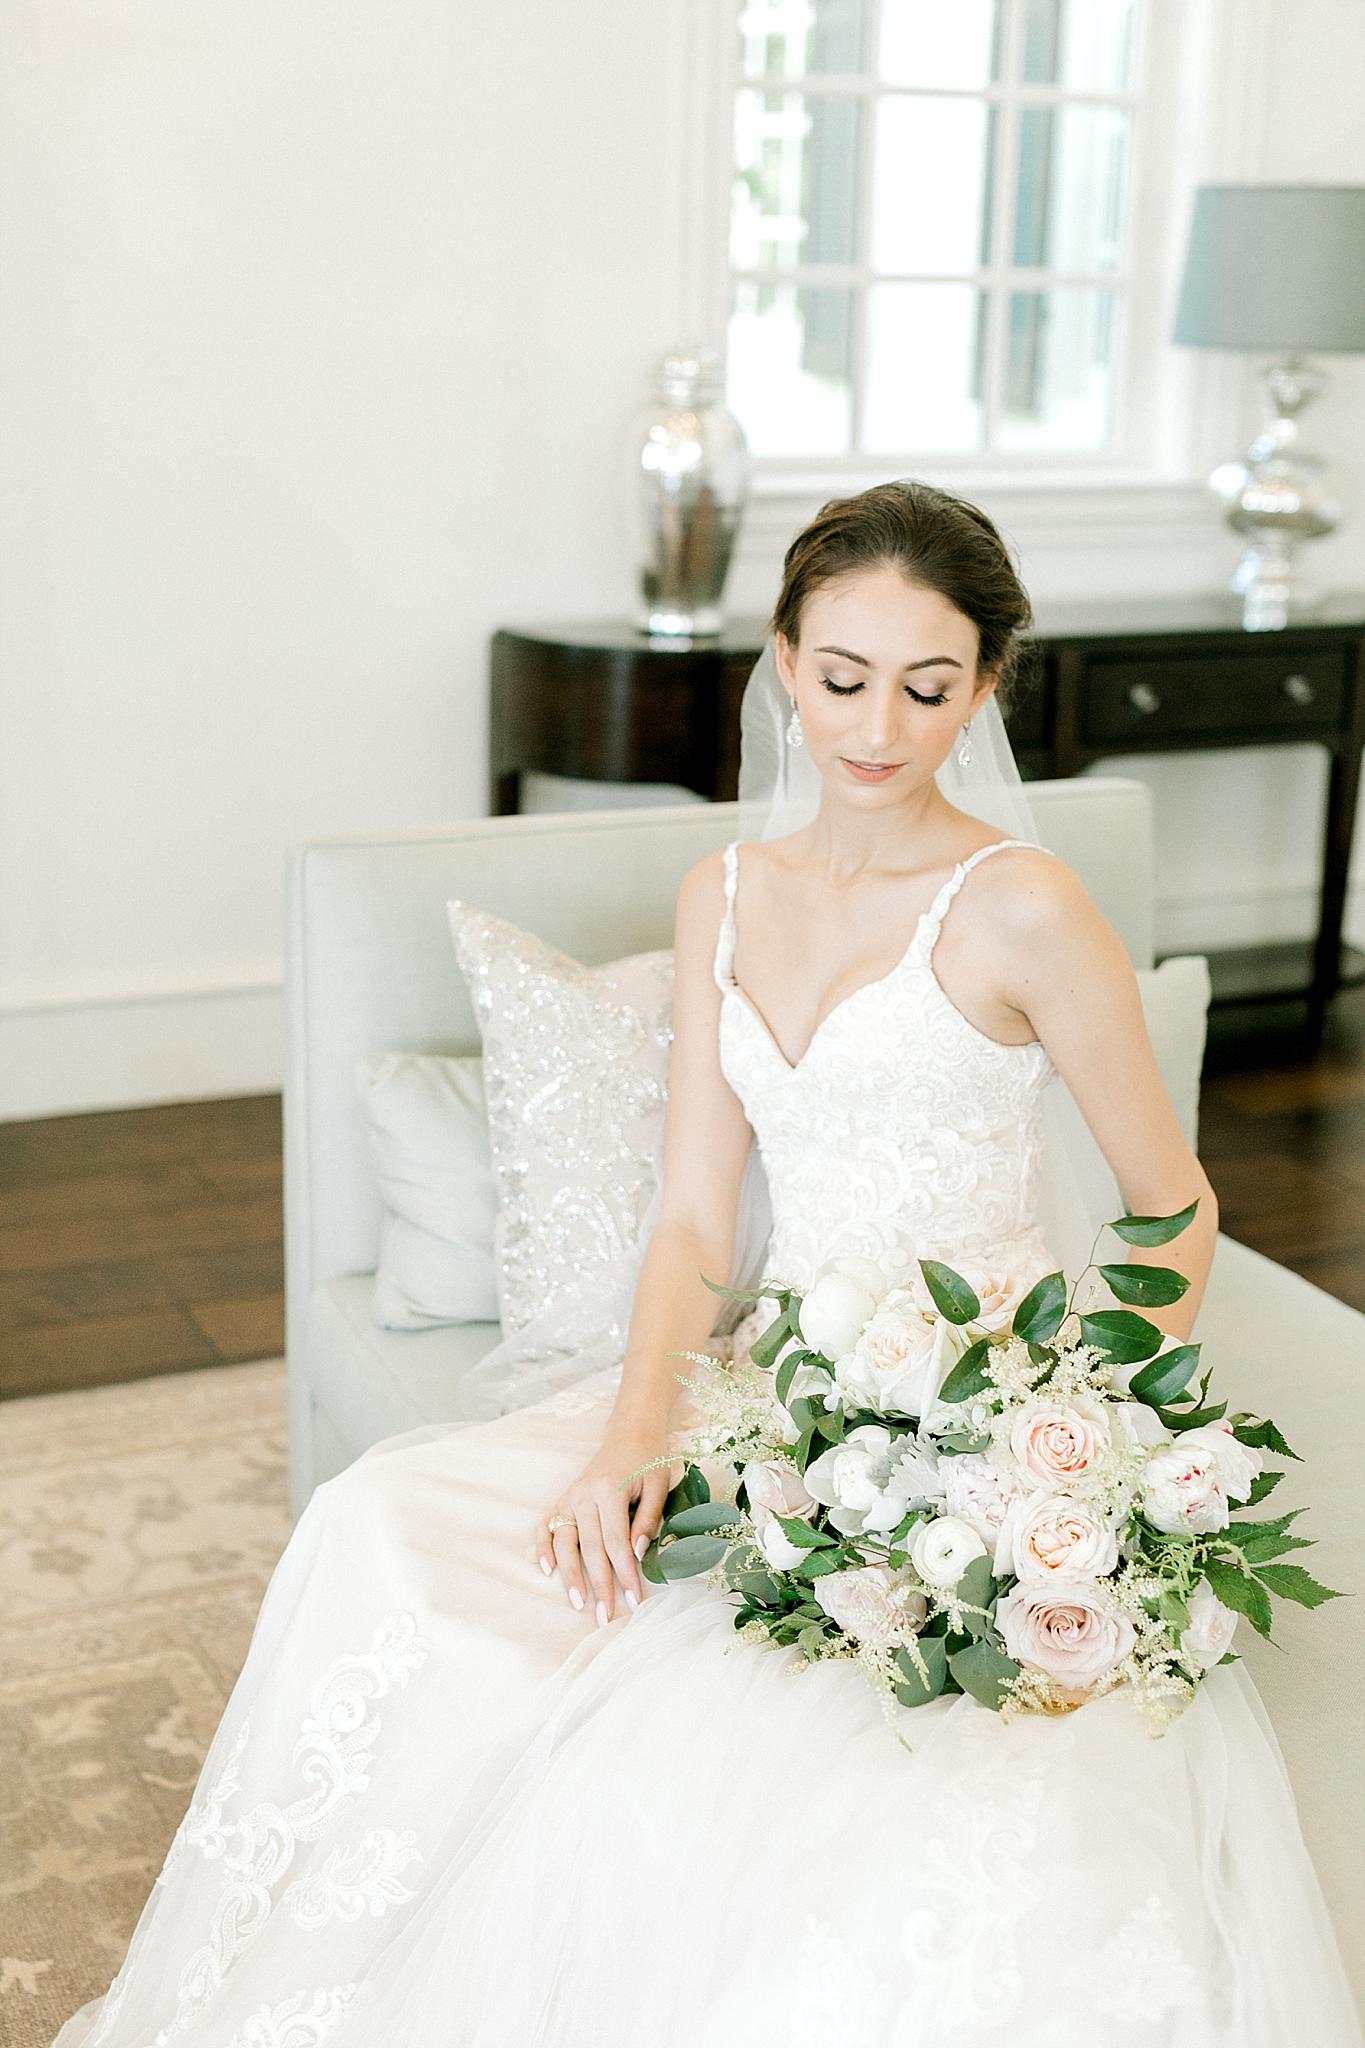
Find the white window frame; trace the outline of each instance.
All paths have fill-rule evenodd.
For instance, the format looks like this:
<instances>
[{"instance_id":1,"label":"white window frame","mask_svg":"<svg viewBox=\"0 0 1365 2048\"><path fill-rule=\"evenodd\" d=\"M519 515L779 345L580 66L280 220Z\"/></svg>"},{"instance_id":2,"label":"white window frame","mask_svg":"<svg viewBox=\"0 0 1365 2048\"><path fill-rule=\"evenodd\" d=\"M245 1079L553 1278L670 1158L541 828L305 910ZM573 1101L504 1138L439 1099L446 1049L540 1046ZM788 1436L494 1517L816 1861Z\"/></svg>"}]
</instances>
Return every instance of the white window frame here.
<instances>
[{"instance_id":1,"label":"white window frame","mask_svg":"<svg viewBox=\"0 0 1365 2048\"><path fill-rule=\"evenodd\" d=\"M823 498L909 472L961 489L1024 501L1048 523L1073 530L1082 543L1101 527L1148 514L1169 531L1172 517L1207 523L1203 494L1209 469L1248 440L1258 415L1248 360L1175 346L1169 342L1194 186L1261 176L1269 99L1273 0L1146 0L1134 89L1137 108L1129 158L1123 304L1115 364L1114 451L1005 458L988 452L753 458L746 542L761 548L791 531L792 519ZM668 0L672 8L674 175L668 210L682 256L675 291L675 337L725 349L732 280L729 237L735 95L740 85L737 16L742 0Z\"/></svg>"}]
</instances>

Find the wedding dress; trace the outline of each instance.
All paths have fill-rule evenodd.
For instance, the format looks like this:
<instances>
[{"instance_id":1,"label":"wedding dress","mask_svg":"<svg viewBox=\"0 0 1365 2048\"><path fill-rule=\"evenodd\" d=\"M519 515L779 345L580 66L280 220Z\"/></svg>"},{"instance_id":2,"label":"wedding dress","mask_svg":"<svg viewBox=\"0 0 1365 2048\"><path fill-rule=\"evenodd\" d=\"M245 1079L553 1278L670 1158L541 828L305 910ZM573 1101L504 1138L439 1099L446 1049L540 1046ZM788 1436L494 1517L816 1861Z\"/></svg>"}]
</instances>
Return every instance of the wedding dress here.
<instances>
[{"instance_id":1,"label":"wedding dress","mask_svg":"<svg viewBox=\"0 0 1365 2048\"><path fill-rule=\"evenodd\" d=\"M425 1427L381 1442L313 1494L268 1585L248 1653L194 1793L113 1986L64 2025L55 2048L294 2048L889 2048L1347 2048L1361 2037L1276 1740L1242 1665L1219 1667L1165 1735L1154 1739L1121 1691L1066 1717L1001 1720L965 1696L893 1713L908 1751L856 1670L737 1639L730 1598L699 1580L649 1587L642 1606L599 1629L535 1563L532 1528L599 1445L620 1367L486 1424ZM773 1198L770 1273L799 1285L836 1249L895 1259L995 1249L1042 1273L1053 1265L1035 1226L1040 1097L1054 1070L1041 1043L1000 1044L970 1024L939 985L930 958L944 914L975 866L1014 840L984 846L945 882L892 971L843 999L792 1063L733 979L736 851L716 953L722 1064L757 1134Z\"/></svg>"}]
</instances>

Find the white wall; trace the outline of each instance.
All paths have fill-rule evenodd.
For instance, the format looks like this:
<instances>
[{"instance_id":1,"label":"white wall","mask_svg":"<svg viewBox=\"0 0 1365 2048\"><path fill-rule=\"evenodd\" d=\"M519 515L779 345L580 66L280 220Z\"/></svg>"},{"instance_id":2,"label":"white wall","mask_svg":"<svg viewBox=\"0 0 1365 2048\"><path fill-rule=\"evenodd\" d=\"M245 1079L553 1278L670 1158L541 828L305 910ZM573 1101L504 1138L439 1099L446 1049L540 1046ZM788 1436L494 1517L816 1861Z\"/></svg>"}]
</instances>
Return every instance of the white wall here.
<instances>
[{"instance_id":1,"label":"white wall","mask_svg":"<svg viewBox=\"0 0 1365 2048\"><path fill-rule=\"evenodd\" d=\"M483 811L487 637L502 622L624 611L632 584L620 513L622 427L647 363L679 334L699 253L686 247L680 66L701 0L501 0L501 5L238 0L227 10L196 0L12 0L0 22L0 838L0 1118L277 1087L284 849L304 836L437 820ZM1164 944L1310 927L1321 770L1313 759L1269 755L1154 763L1159 815L1174 821L1191 786L1209 824L1199 860L1173 836L1161 875ZM1365 74L1365 12L1350 0L1267 0L1273 11L1262 176L1365 180L1354 80ZM1209 583L1234 559L1210 512L1188 497L1176 523L1098 527L1084 514L999 505L1036 596ZM765 611L795 511L756 503L729 596L734 611ZM1357 459L1365 440L1365 366L1343 363L1318 418L1319 441ZM1328 582L1365 585L1365 513L1315 561ZM1351 922L1365 927L1365 887L1358 881Z\"/></svg>"}]
</instances>

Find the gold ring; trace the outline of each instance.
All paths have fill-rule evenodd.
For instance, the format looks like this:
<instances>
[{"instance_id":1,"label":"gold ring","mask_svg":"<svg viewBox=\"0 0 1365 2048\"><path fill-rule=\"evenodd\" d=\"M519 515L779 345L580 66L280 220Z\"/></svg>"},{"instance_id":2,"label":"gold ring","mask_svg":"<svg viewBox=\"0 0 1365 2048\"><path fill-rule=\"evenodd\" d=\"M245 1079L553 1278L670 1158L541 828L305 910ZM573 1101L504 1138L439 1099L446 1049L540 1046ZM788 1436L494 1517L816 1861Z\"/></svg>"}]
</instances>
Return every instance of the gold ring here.
<instances>
[{"instance_id":1,"label":"gold ring","mask_svg":"<svg viewBox=\"0 0 1365 2048\"><path fill-rule=\"evenodd\" d=\"M548 1531L552 1534L559 1528L565 1526L576 1526L576 1518L560 1514L556 1514L549 1518L547 1525Z\"/></svg>"}]
</instances>

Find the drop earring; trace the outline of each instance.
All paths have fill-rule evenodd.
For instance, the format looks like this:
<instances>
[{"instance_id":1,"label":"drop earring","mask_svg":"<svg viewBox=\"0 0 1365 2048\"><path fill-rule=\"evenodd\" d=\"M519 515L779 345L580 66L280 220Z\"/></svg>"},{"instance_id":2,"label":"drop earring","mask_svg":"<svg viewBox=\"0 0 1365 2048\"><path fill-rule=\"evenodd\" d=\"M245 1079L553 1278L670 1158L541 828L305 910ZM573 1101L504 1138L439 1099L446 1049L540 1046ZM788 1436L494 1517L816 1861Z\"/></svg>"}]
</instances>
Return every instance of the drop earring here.
<instances>
[{"instance_id":1,"label":"drop earring","mask_svg":"<svg viewBox=\"0 0 1365 2048\"><path fill-rule=\"evenodd\" d=\"M965 768L970 764L974 757L971 745L969 729L971 721L969 717L963 724L961 731L961 741L957 755L958 764Z\"/></svg>"},{"instance_id":2,"label":"drop earring","mask_svg":"<svg viewBox=\"0 0 1365 2048\"><path fill-rule=\"evenodd\" d=\"M797 707L793 704L790 718L786 727L785 736L788 746L795 748L804 745L804 737Z\"/></svg>"}]
</instances>

